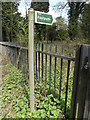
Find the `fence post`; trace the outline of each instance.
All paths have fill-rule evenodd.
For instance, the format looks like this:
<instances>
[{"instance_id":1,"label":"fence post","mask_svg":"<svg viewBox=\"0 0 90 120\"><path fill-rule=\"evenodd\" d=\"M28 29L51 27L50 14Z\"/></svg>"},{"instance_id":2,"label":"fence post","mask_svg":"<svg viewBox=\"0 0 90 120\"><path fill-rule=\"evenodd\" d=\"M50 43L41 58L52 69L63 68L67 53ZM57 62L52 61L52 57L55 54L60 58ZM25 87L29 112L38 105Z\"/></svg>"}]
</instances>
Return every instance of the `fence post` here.
<instances>
[{"instance_id":1,"label":"fence post","mask_svg":"<svg viewBox=\"0 0 90 120\"><path fill-rule=\"evenodd\" d=\"M88 59L90 54L89 55L90 50L89 52L90 48L89 50L90 46L88 45L78 45L76 51L76 57L75 66L74 73L73 86L72 95L71 106L71 110L70 114L71 112L70 118L74 118L72 119L78 118L82 118L84 117L85 103L87 91L87 87L89 79L89 68L88 64L90 61L90 59Z\"/></svg>"},{"instance_id":2,"label":"fence post","mask_svg":"<svg viewBox=\"0 0 90 120\"><path fill-rule=\"evenodd\" d=\"M34 11L32 8L28 10L29 16L29 37L28 50L28 56L29 62L28 60L29 64L29 77L30 91L30 103L31 113L34 109Z\"/></svg>"},{"instance_id":3,"label":"fence post","mask_svg":"<svg viewBox=\"0 0 90 120\"><path fill-rule=\"evenodd\" d=\"M85 107L84 114L83 118L87 118L90 119L90 47L89 45L88 52L89 56L88 57L88 64L89 70L89 74L88 79L89 77L88 81L87 88L87 93L85 103Z\"/></svg>"}]
</instances>

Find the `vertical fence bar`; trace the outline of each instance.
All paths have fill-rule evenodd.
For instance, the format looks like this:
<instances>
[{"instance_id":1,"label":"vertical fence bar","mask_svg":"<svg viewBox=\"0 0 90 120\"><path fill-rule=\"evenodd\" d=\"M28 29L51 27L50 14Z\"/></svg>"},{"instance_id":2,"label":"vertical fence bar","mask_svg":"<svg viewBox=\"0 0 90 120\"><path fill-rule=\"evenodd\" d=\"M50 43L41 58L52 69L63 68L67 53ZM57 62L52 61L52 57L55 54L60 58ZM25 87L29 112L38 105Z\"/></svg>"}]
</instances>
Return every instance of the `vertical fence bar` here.
<instances>
[{"instance_id":1,"label":"vertical fence bar","mask_svg":"<svg viewBox=\"0 0 90 120\"><path fill-rule=\"evenodd\" d=\"M43 81L43 52L42 54L42 83ZM42 52L43 50L43 42L42 44Z\"/></svg>"},{"instance_id":2,"label":"vertical fence bar","mask_svg":"<svg viewBox=\"0 0 90 120\"><path fill-rule=\"evenodd\" d=\"M46 89L47 81L47 54L45 54L45 87ZM47 43L45 46L45 50L47 53Z\"/></svg>"},{"instance_id":3,"label":"vertical fence bar","mask_svg":"<svg viewBox=\"0 0 90 120\"><path fill-rule=\"evenodd\" d=\"M67 77L66 90L65 103L64 113L66 117L66 109L67 101L68 89L68 83L69 77L70 65L70 60L68 60L68 66L67 73ZM69 56L71 56L71 45L69 45Z\"/></svg>"},{"instance_id":4,"label":"vertical fence bar","mask_svg":"<svg viewBox=\"0 0 90 120\"><path fill-rule=\"evenodd\" d=\"M50 57L50 66L49 79L49 93L50 95L51 83L51 54ZM50 44L50 51L51 53L52 45L52 44Z\"/></svg>"},{"instance_id":5,"label":"vertical fence bar","mask_svg":"<svg viewBox=\"0 0 90 120\"><path fill-rule=\"evenodd\" d=\"M59 95L59 100L61 100L61 86L62 74L62 69L63 63L63 59L61 57L61 63L60 76L60 82ZM63 46L62 44L61 51L61 55L63 55Z\"/></svg>"},{"instance_id":6,"label":"vertical fence bar","mask_svg":"<svg viewBox=\"0 0 90 120\"><path fill-rule=\"evenodd\" d=\"M36 57L36 83L37 81L37 51L35 55L36 55L35 59ZM35 45L35 49L37 50L37 42Z\"/></svg>"},{"instance_id":7,"label":"vertical fence bar","mask_svg":"<svg viewBox=\"0 0 90 120\"><path fill-rule=\"evenodd\" d=\"M55 57L55 65L54 78L54 98L55 96L55 89L56 77L56 67L57 57ZM55 53L57 53L57 44L55 47Z\"/></svg>"},{"instance_id":8,"label":"vertical fence bar","mask_svg":"<svg viewBox=\"0 0 90 120\"><path fill-rule=\"evenodd\" d=\"M38 81L40 81L40 52L38 52ZM40 43L38 43L38 50L40 50Z\"/></svg>"}]
</instances>

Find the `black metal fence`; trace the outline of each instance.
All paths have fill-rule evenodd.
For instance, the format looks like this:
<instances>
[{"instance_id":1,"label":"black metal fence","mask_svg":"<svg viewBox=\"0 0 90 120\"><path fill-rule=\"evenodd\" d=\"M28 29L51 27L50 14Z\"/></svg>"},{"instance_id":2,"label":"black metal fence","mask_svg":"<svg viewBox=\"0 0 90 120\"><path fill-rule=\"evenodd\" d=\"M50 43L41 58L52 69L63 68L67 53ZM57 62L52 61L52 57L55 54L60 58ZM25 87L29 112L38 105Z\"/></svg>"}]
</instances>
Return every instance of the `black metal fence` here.
<instances>
[{"instance_id":1,"label":"black metal fence","mask_svg":"<svg viewBox=\"0 0 90 120\"><path fill-rule=\"evenodd\" d=\"M58 95L58 99L61 100L62 84L62 82L65 82L65 85L62 86L65 86L65 96L64 103L65 101L64 110L64 114L66 114L66 110L68 94L68 88L69 80L70 70L70 66L71 62L74 62L75 60L75 58L73 57L71 57L71 45L69 45L69 56L64 56L63 52L64 50L64 48L62 44L61 46L61 50L59 49L61 52L61 54L58 54L57 51L57 45L51 45L53 44L47 45L49 44L43 44L43 43L41 44L39 43L35 45L35 74L36 82L38 81L42 81L45 85L46 91L48 88L48 94L53 94L54 97L56 97L56 93ZM65 72L63 69L63 67L66 68L66 75L64 72L65 75L63 79L63 71ZM53 79L52 76L52 71L53 73ZM66 63L67 61L67 65ZM58 71L58 75L57 73ZM57 79L56 77L57 75ZM65 81L66 79L66 83ZM73 82L73 79L72 80ZM59 85L56 85L57 84ZM57 89L59 90L56 90Z\"/></svg>"}]
</instances>

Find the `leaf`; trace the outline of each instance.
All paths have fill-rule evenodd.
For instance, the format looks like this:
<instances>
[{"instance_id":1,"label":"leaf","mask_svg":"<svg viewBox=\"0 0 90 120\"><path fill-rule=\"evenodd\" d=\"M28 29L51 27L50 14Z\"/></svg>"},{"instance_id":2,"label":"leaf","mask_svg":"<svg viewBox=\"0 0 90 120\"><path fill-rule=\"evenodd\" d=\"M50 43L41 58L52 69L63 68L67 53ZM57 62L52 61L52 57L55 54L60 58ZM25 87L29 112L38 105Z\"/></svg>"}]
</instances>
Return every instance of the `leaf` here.
<instances>
[{"instance_id":1,"label":"leaf","mask_svg":"<svg viewBox=\"0 0 90 120\"><path fill-rule=\"evenodd\" d=\"M48 104L44 104L44 107L47 111L49 106Z\"/></svg>"},{"instance_id":2,"label":"leaf","mask_svg":"<svg viewBox=\"0 0 90 120\"><path fill-rule=\"evenodd\" d=\"M18 107L15 108L17 112L18 111L21 109Z\"/></svg>"},{"instance_id":3,"label":"leaf","mask_svg":"<svg viewBox=\"0 0 90 120\"><path fill-rule=\"evenodd\" d=\"M23 113L22 118L25 118L25 115Z\"/></svg>"},{"instance_id":4,"label":"leaf","mask_svg":"<svg viewBox=\"0 0 90 120\"><path fill-rule=\"evenodd\" d=\"M56 106L52 106L52 109L56 109Z\"/></svg>"},{"instance_id":5,"label":"leaf","mask_svg":"<svg viewBox=\"0 0 90 120\"><path fill-rule=\"evenodd\" d=\"M55 117L59 116L59 111L55 110L52 110L51 112Z\"/></svg>"},{"instance_id":6,"label":"leaf","mask_svg":"<svg viewBox=\"0 0 90 120\"><path fill-rule=\"evenodd\" d=\"M50 115L50 111L47 112L48 118Z\"/></svg>"}]
</instances>

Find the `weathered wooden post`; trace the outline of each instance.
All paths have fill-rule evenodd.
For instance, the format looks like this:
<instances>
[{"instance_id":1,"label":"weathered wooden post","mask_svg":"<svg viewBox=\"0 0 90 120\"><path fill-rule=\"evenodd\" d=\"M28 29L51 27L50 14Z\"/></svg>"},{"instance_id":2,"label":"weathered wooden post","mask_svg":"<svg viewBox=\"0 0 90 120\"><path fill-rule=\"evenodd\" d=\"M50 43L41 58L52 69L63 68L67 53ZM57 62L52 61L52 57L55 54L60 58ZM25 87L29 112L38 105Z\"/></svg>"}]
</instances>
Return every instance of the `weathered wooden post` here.
<instances>
[{"instance_id":1,"label":"weathered wooden post","mask_svg":"<svg viewBox=\"0 0 90 120\"><path fill-rule=\"evenodd\" d=\"M34 20L36 24L37 23L40 24L52 25L53 23L53 19L52 15L47 14L47 13L37 11L33 12L35 11L31 8L28 10L29 18L29 36L28 51L28 56L29 62L28 60L29 64L29 77L30 81L29 79L30 89L30 103L31 113L34 109ZM35 14L35 21L34 18L34 12Z\"/></svg>"},{"instance_id":2,"label":"weathered wooden post","mask_svg":"<svg viewBox=\"0 0 90 120\"><path fill-rule=\"evenodd\" d=\"M30 103L31 113L34 109L34 10L31 8L30 7L28 11L29 17L28 16L29 22L29 37L28 50L28 56L29 62L28 60L29 64L29 78L30 92Z\"/></svg>"},{"instance_id":3,"label":"weathered wooden post","mask_svg":"<svg viewBox=\"0 0 90 120\"><path fill-rule=\"evenodd\" d=\"M82 118L82 119L90 117L90 114L89 116L90 112L89 113L90 109L90 99L89 94L90 96L90 90L89 92L90 86L87 84L90 83L90 45L78 45L76 51L76 56L75 69L74 74L73 89L72 95L71 108L71 114L70 118L76 119L78 118ZM86 106L87 104L88 102L88 106ZM87 112L87 116L86 114Z\"/></svg>"}]
</instances>

